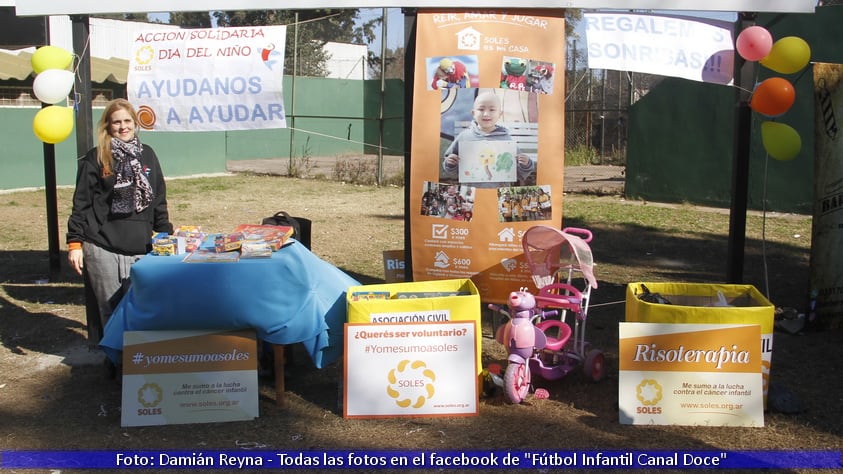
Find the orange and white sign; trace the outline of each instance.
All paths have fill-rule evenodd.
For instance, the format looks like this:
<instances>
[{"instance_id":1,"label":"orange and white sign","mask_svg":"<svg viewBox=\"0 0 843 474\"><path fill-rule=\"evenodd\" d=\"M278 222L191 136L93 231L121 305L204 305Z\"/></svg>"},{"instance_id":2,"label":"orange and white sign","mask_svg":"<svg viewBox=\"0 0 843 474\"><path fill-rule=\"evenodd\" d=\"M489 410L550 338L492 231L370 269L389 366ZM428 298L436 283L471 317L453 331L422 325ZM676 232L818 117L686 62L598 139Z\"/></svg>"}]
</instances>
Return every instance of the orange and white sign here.
<instances>
[{"instance_id":1,"label":"orange and white sign","mask_svg":"<svg viewBox=\"0 0 843 474\"><path fill-rule=\"evenodd\" d=\"M258 416L257 346L254 331L128 331L124 332L122 410L121 426L138 426L251 420Z\"/></svg>"},{"instance_id":2,"label":"orange and white sign","mask_svg":"<svg viewBox=\"0 0 843 474\"><path fill-rule=\"evenodd\" d=\"M764 402L761 368L760 327L756 325L624 323L623 323L619 325L619 419L622 424L715 426L764 426L763 410Z\"/></svg>"},{"instance_id":3,"label":"orange and white sign","mask_svg":"<svg viewBox=\"0 0 843 474\"><path fill-rule=\"evenodd\" d=\"M529 227L539 224L558 226L562 219L564 155L565 31L564 10L430 10L419 11L417 34L413 104L410 183L408 211L412 236L412 280L417 281L470 278L476 284L482 300L502 303L511 290L532 285L520 238Z\"/></svg>"},{"instance_id":4,"label":"orange and white sign","mask_svg":"<svg viewBox=\"0 0 843 474\"><path fill-rule=\"evenodd\" d=\"M478 349L475 343L476 322L453 321L440 323L406 324L345 324L344 391L343 411L346 418L403 417L465 416L478 414L478 383L475 353Z\"/></svg>"}]
</instances>

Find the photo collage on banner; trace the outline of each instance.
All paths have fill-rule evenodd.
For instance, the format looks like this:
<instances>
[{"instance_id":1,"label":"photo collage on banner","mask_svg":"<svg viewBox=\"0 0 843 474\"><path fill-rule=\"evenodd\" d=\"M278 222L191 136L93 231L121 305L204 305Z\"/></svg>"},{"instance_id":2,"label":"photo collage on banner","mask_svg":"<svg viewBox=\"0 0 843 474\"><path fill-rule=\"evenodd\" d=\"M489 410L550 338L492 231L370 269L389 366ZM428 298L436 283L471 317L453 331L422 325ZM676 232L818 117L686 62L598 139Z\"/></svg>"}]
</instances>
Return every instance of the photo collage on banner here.
<instances>
[{"instance_id":1,"label":"photo collage on banner","mask_svg":"<svg viewBox=\"0 0 843 474\"><path fill-rule=\"evenodd\" d=\"M564 107L565 25L562 10L488 11L420 10L418 17L411 154L410 205L411 244L414 281L471 277L484 301L504 302L509 292L524 286L534 289L521 247L521 236L531 225L561 226L564 161Z\"/></svg>"}]
</instances>

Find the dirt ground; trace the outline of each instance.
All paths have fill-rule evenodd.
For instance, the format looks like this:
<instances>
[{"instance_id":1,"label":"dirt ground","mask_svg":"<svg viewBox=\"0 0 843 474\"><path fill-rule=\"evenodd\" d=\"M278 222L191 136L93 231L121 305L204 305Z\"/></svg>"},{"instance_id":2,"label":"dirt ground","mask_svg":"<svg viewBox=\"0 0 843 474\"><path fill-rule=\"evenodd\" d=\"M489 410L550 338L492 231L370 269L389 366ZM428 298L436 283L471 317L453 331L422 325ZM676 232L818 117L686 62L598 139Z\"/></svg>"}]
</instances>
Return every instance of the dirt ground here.
<instances>
[{"instance_id":1,"label":"dirt ground","mask_svg":"<svg viewBox=\"0 0 843 474\"><path fill-rule=\"evenodd\" d=\"M840 371L843 333L840 329L775 332L770 392L779 402L765 413L765 427L633 426L618 423L617 324L624 320L625 282L677 276L704 278L722 254L700 259L701 244L658 233L656 229L640 230L633 239L627 230L593 224L605 238L595 250L601 264L618 268L610 278L602 276L589 313L588 340L607 354L607 378L595 384L578 371L554 382L538 381L535 386L549 390L549 399L530 398L520 405L509 405L499 391L481 399L478 417L343 419L339 401L343 366L336 364L317 371L301 347L294 345L286 376L287 407L276 406L273 379L260 378L259 418L245 422L124 428L120 426L121 388L118 380L106 378L100 351L89 350L79 280L66 269L49 283L37 278L46 261L46 252L15 251L14 235L0 247L3 265L18 268L13 275L0 268L2 288L7 296L0 300L0 450L141 450L178 449L191 451L234 450L500 450L547 449L570 450L840 450L843 445L843 378ZM795 306L803 297L791 282L804 280L808 270L805 255L782 250L772 259L774 291L785 306ZM492 339L492 314L484 312L482 362L505 364L505 350ZM623 170L611 169L600 175L566 173L566 180L615 186ZM400 225L392 215L400 216L401 209L376 211L374 226ZM338 196L331 213L355 212L355 201ZM650 258L655 240L671 261ZM323 230L315 244L324 249L335 235ZM704 266L683 266L682 262L701 260ZM356 275L364 283L376 283L375 278ZM338 217L337 227L353 225ZM270 185L282 192L284 182ZM367 193L357 188L345 190L350 193ZM758 267L746 269L757 277ZM36 212L29 220L44 218ZM796 469L778 472L813 472Z\"/></svg>"}]
</instances>

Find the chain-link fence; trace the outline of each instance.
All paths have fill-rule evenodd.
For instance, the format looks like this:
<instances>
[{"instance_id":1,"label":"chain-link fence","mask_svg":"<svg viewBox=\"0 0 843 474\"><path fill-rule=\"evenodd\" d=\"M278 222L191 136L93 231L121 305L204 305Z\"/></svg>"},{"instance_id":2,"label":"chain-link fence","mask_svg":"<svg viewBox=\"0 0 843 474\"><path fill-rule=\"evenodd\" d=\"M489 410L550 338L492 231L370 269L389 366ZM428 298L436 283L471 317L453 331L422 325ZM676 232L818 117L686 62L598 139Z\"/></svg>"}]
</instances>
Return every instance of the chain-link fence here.
<instances>
[{"instance_id":1,"label":"chain-link fence","mask_svg":"<svg viewBox=\"0 0 843 474\"><path fill-rule=\"evenodd\" d=\"M628 125L628 108L655 85L662 77L624 71L594 70L580 66L579 68L569 68L567 72L565 104L566 118L565 124L566 150L566 161L570 164L624 164L626 157ZM575 54L572 58L572 63L576 64Z\"/></svg>"}]
</instances>

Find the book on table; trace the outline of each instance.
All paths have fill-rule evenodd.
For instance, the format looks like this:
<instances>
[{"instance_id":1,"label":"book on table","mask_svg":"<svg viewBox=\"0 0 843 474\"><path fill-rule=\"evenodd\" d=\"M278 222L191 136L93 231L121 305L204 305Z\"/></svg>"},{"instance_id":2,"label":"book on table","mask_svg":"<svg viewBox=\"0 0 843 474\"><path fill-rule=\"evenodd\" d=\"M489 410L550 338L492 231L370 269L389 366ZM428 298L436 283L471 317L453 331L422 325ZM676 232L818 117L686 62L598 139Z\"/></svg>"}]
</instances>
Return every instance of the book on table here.
<instances>
[{"instance_id":1,"label":"book on table","mask_svg":"<svg viewBox=\"0 0 843 474\"><path fill-rule=\"evenodd\" d=\"M292 226L269 225L245 224L240 224L234 229L233 233L242 233L245 240L262 240L269 243L273 250L277 250L281 248L293 234L294 230Z\"/></svg>"}]
</instances>

